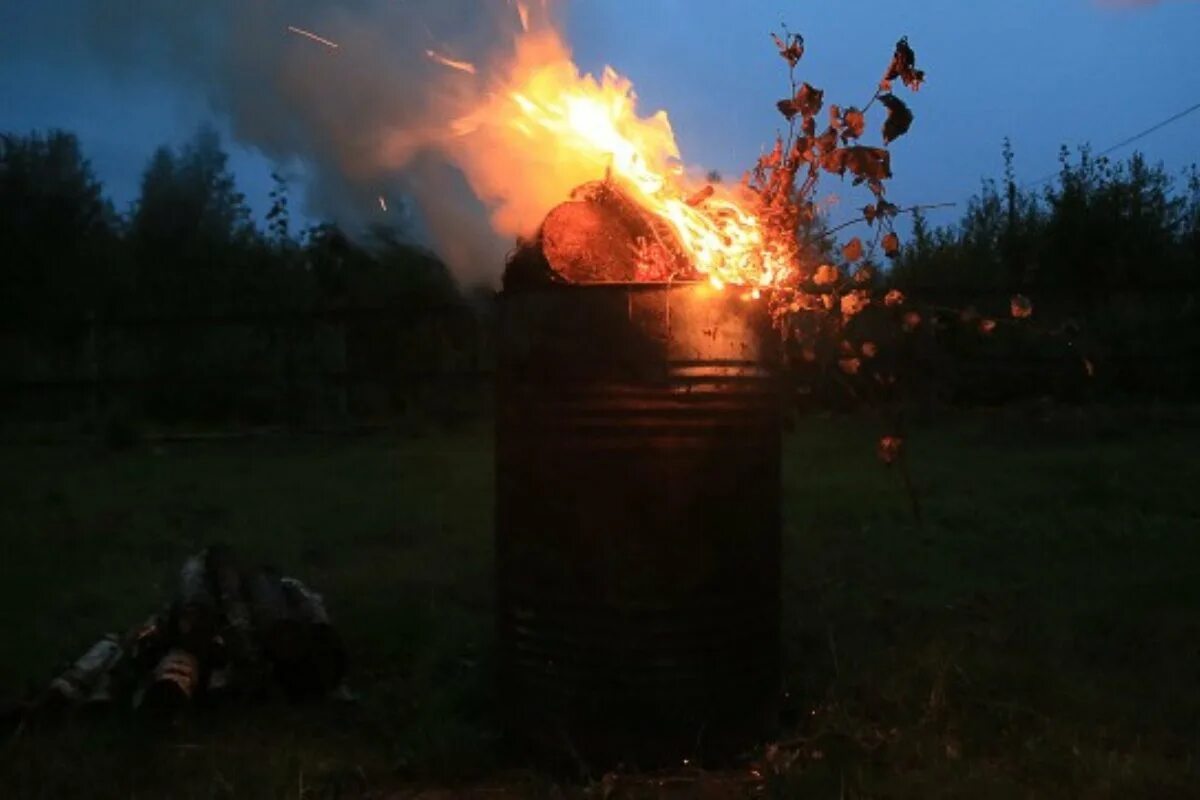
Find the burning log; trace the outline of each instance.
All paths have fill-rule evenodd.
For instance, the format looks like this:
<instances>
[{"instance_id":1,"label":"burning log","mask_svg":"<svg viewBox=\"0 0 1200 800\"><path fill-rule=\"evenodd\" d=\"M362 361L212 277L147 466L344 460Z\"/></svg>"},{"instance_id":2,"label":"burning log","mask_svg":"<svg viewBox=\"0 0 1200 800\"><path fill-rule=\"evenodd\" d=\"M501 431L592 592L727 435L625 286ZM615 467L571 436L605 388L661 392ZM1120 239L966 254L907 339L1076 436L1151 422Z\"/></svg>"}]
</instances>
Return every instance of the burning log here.
<instances>
[{"instance_id":1,"label":"burning log","mask_svg":"<svg viewBox=\"0 0 1200 800\"><path fill-rule=\"evenodd\" d=\"M554 271L572 283L583 283L633 281L637 271L637 254L628 230L621 220L597 204L575 201L569 201L554 208L545 219L542 229L542 248L548 262Z\"/></svg>"},{"instance_id":2,"label":"burning log","mask_svg":"<svg viewBox=\"0 0 1200 800\"><path fill-rule=\"evenodd\" d=\"M660 280L690 274L689 262L675 233L662 218L645 210L613 182L597 181L582 185L572 192L571 199L553 208L544 220L536 241L521 248L510 262L510 270L523 268L528 272L529 263L537 261L524 250L531 248L538 251L550 273L555 277L573 283L628 282L650 280ZM510 278L506 274L506 285L510 285Z\"/></svg>"}]
</instances>

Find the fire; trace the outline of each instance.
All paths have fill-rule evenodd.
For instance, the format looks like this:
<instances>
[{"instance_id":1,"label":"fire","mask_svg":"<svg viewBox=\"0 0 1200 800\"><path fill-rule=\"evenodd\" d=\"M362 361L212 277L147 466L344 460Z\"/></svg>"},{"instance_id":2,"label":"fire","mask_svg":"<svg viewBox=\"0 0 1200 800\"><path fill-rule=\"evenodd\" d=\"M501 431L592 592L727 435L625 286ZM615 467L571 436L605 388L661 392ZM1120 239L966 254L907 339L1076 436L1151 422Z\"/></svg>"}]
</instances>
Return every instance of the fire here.
<instances>
[{"instance_id":1,"label":"fire","mask_svg":"<svg viewBox=\"0 0 1200 800\"><path fill-rule=\"evenodd\" d=\"M499 230L524 227L515 218L517 210L532 205L540 210L537 219L566 196L575 185L606 177L620 183L641 206L669 223L696 271L716 286L766 287L779 284L795 273L786 244L773 242L766 227L755 213L753 200L723 186L712 187L686 177L669 119L663 110L646 117L639 116L632 82L606 67L598 81L592 74L581 74L554 30L533 30L518 34L516 58L506 75L493 85L485 103L452 123L454 135L466 138L485 133L490 157L505 163L487 165L482 179L466 170L482 197L505 195L492 220ZM519 184L523 197L511 199L512 190L499 185L505 181ZM530 25L522 12L522 27Z\"/></svg>"},{"instance_id":2,"label":"fire","mask_svg":"<svg viewBox=\"0 0 1200 800\"><path fill-rule=\"evenodd\" d=\"M687 187L678 165L679 151L665 111L644 119L636 113L636 96L630 83L608 67L599 82L589 75L578 77L552 65L531 74L522 84L508 91L510 124L517 135L533 142L540 138L535 129L547 132L568 157L594 165L597 177L605 173L633 190L635 198L648 210L669 222L698 272L704 274L718 288L725 284L768 286L787 275L786 265L774 258L757 217L725 192L715 193L692 206L687 200L698 187Z\"/></svg>"}]
</instances>

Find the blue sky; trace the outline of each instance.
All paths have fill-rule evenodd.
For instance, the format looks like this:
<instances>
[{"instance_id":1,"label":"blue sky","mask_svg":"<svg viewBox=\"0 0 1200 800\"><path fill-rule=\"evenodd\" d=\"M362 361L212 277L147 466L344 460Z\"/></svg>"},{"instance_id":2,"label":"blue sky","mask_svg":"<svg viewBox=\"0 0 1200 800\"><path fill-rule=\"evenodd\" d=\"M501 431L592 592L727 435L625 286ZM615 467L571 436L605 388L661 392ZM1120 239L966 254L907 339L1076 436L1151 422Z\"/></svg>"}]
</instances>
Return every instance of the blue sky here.
<instances>
[{"instance_id":1,"label":"blue sky","mask_svg":"<svg viewBox=\"0 0 1200 800\"><path fill-rule=\"evenodd\" d=\"M736 177L781 125L773 103L786 92L786 74L766 35L783 21L807 37L808 51L799 76L826 90L826 101L860 105L868 99L899 35L909 36L929 77L927 87L909 100L918 118L911 134L895 144L892 199L901 204L963 201L975 191L981 178L999 174L1001 139L1013 138L1019 177L1032 180L1054 171L1059 144L1106 147L1200 101L1200 1L1104 3L1099 0L947 0L825 2L754 0L569 0L565 4L567 35L581 69L596 72L609 63L635 82L642 110L667 109L686 160ZM21 131L61 126L79 133L96 170L121 209L133 201L143 164L158 143L180 143L205 119L224 127L202 95L162 75L126 69L118 73L101 66L84 47L82 24L69 10L81 0L0 0L0 130ZM1176 173L1200 158L1200 112L1139 141L1138 148ZM241 186L257 210L265 209L272 165L254 149L229 143ZM864 197L830 179L823 190L841 196L843 205L862 206ZM955 210L937 218L951 222Z\"/></svg>"}]
</instances>

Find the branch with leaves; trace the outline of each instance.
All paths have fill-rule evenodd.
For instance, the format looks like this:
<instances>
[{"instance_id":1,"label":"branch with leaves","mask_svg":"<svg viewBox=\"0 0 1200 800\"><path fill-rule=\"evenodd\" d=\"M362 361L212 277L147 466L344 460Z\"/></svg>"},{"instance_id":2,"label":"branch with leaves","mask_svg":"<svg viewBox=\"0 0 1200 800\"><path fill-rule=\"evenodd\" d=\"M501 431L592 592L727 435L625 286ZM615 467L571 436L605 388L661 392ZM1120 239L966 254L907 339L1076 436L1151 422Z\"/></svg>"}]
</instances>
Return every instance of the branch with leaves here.
<instances>
[{"instance_id":1,"label":"branch with leaves","mask_svg":"<svg viewBox=\"0 0 1200 800\"><path fill-rule=\"evenodd\" d=\"M900 470L915 518L920 522L920 505L906 465L903 402L904 382L899 379L933 340L933 329L948 317L939 310L913 306L900 290L890 289L873 257L880 249L888 260L899 257L902 244L893 224L899 215L955 204L898 206L887 199L887 182L893 177L890 145L911 131L916 117L908 104L893 92L898 83L911 92L919 91L926 78L906 37L899 41L872 97L865 107L826 105L824 92L797 75L805 53L805 38L786 29L771 37L788 67L789 95L775 104L789 126L743 178L743 184L756 198L758 214L773 241L788 241L796 262L792 284L774 289L770 297L775 318L784 335L792 374L798 382L837 384L858 404L878 410L884 430L877 447L881 461ZM852 225L865 224L874 229L868 242L856 236L840 247L840 263L805 263L799 255L807 250L801 231L810 230L819 212L815 199L822 176L850 177L853 186L865 186L873 197L857 218L817 235L825 239ZM952 315L981 336L992 335L998 321L963 312ZM877 104L886 112L877 129L882 145L864 144L869 128L868 114ZM1010 313L1015 321L1026 319L1033 313L1028 298L1014 296ZM826 122L818 124L824 110Z\"/></svg>"}]
</instances>

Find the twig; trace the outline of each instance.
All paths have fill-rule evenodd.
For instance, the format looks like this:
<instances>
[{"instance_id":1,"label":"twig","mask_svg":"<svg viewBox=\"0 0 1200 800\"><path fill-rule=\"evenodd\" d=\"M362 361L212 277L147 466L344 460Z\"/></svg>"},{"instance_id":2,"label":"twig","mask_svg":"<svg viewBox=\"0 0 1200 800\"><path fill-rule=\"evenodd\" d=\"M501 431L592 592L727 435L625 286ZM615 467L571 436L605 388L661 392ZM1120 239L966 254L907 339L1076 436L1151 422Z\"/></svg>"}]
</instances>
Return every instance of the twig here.
<instances>
[{"instance_id":1,"label":"twig","mask_svg":"<svg viewBox=\"0 0 1200 800\"><path fill-rule=\"evenodd\" d=\"M872 97L862 110L862 113L865 114L872 106L880 96L880 90L877 89Z\"/></svg>"},{"instance_id":2,"label":"twig","mask_svg":"<svg viewBox=\"0 0 1200 800\"><path fill-rule=\"evenodd\" d=\"M939 209L958 206L958 202L944 202L935 204L917 205L895 210L895 214L900 214L913 213L919 211ZM841 224L822 233L818 238L828 238L840 231L851 226L869 220L864 216Z\"/></svg>"}]
</instances>

